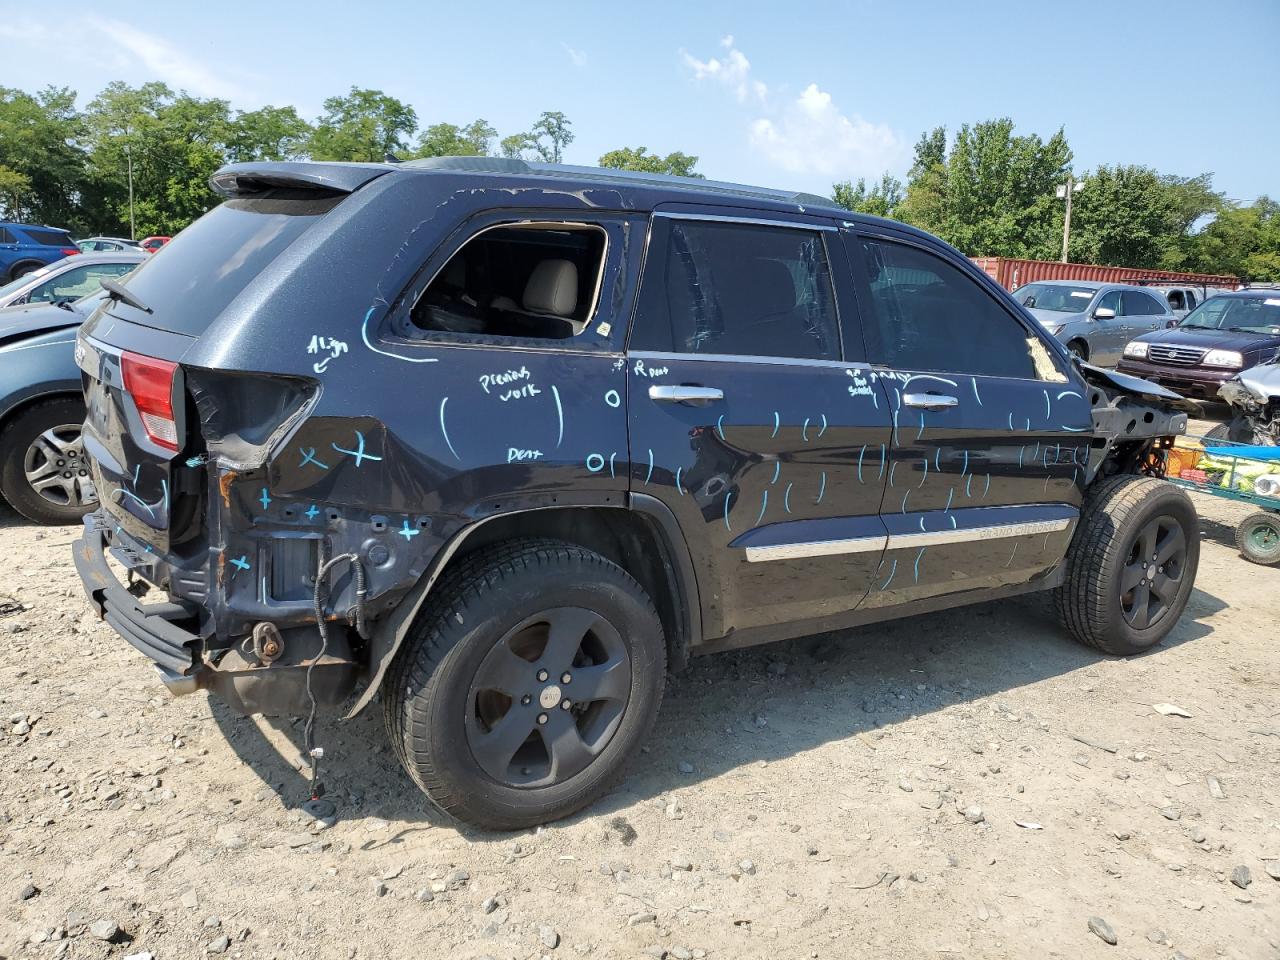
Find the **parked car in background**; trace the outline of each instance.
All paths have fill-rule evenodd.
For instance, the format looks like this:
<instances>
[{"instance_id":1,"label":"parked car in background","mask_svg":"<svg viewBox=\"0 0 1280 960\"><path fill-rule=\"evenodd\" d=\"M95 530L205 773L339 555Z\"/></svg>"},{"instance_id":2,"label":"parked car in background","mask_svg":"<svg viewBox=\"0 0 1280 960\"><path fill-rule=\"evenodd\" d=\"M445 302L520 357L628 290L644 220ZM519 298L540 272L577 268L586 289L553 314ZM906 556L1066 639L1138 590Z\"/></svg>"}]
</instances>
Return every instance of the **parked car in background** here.
<instances>
[{"instance_id":1,"label":"parked car in background","mask_svg":"<svg viewBox=\"0 0 1280 960\"><path fill-rule=\"evenodd\" d=\"M50 303L0 309L0 496L26 518L42 524L73 523L96 505L96 491L82 450L81 429L85 414L80 375L74 357L76 330L104 295L101 290L86 297L57 305Z\"/></svg>"},{"instance_id":2,"label":"parked car in background","mask_svg":"<svg viewBox=\"0 0 1280 960\"><path fill-rule=\"evenodd\" d=\"M1270 361L1280 348L1280 289L1255 288L1219 294L1203 302L1176 326L1137 337L1125 348L1118 370L1161 384L1187 397L1218 400L1220 387L1243 370Z\"/></svg>"},{"instance_id":3,"label":"parked car in background","mask_svg":"<svg viewBox=\"0 0 1280 960\"><path fill-rule=\"evenodd\" d=\"M155 253L172 239L168 236L152 236L143 239L140 244L143 249L150 253Z\"/></svg>"},{"instance_id":4,"label":"parked car in background","mask_svg":"<svg viewBox=\"0 0 1280 960\"><path fill-rule=\"evenodd\" d=\"M106 252L139 249L139 242L130 239L114 237L92 237L78 242L79 249L83 252Z\"/></svg>"},{"instance_id":5,"label":"parked car in background","mask_svg":"<svg viewBox=\"0 0 1280 960\"><path fill-rule=\"evenodd\" d=\"M1061 280L1027 283L1013 292L1013 296L1048 332L1067 345L1068 350L1081 359L1100 366L1113 366L1120 360L1125 345L1135 336L1173 324L1177 320L1166 302L1160 295L1138 286Z\"/></svg>"},{"instance_id":6,"label":"parked car in background","mask_svg":"<svg viewBox=\"0 0 1280 960\"><path fill-rule=\"evenodd\" d=\"M0 222L0 282L6 282L16 279L53 262L81 252L68 232L59 228L6 222Z\"/></svg>"},{"instance_id":7,"label":"parked car in background","mask_svg":"<svg viewBox=\"0 0 1280 960\"><path fill-rule=\"evenodd\" d=\"M73 554L92 607L180 693L206 688L239 712L304 713L343 702L365 680L352 714L381 694L391 746L411 777L446 812L484 827L522 828L567 815L608 791L643 743L658 713L667 671L700 654L1051 589L1066 629L1089 647L1120 656L1150 649L1176 625L1193 587L1200 543L1188 494L1161 479L1160 448L1185 431L1187 403L1165 389L1079 363L958 250L908 225L847 212L816 196L699 180L493 159L446 157L392 164L265 163L224 167L211 182L226 199L104 298L77 336L88 406L83 442L101 500Z\"/></svg>"},{"instance_id":8,"label":"parked car in background","mask_svg":"<svg viewBox=\"0 0 1280 960\"><path fill-rule=\"evenodd\" d=\"M0 308L31 303L72 301L99 290L103 278L117 278L126 274L147 257L139 250L111 253L82 254L73 258L66 258L27 274L0 287Z\"/></svg>"}]
</instances>

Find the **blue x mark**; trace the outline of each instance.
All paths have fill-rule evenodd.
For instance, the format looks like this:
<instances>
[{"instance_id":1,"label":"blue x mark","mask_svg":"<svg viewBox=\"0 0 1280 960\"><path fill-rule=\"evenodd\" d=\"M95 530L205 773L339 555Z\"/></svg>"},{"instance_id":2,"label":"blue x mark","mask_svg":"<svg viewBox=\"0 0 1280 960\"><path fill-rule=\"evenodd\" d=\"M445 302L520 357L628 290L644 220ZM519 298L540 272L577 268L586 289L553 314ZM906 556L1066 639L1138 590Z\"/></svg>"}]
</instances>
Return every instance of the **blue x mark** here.
<instances>
[{"instance_id":1,"label":"blue x mark","mask_svg":"<svg viewBox=\"0 0 1280 960\"><path fill-rule=\"evenodd\" d=\"M421 531L419 530L410 528L408 520L405 519L401 530L396 533L402 536L406 539L406 542L410 542L412 537L415 536L420 535Z\"/></svg>"},{"instance_id":2,"label":"blue x mark","mask_svg":"<svg viewBox=\"0 0 1280 960\"><path fill-rule=\"evenodd\" d=\"M251 568L251 564L247 560L247 555L243 555L239 558L233 559L229 562L239 570L247 570Z\"/></svg>"},{"instance_id":3,"label":"blue x mark","mask_svg":"<svg viewBox=\"0 0 1280 960\"><path fill-rule=\"evenodd\" d=\"M304 514L307 518L313 520L320 512L313 503Z\"/></svg>"},{"instance_id":4,"label":"blue x mark","mask_svg":"<svg viewBox=\"0 0 1280 960\"><path fill-rule=\"evenodd\" d=\"M272 499L269 495L266 487L263 487L259 502L261 502L265 511L267 509L272 501Z\"/></svg>"},{"instance_id":5,"label":"blue x mark","mask_svg":"<svg viewBox=\"0 0 1280 960\"><path fill-rule=\"evenodd\" d=\"M313 464L322 469L327 470L329 466L315 458L315 447L309 448L299 448L302 455L302 459L299 465L299 467L309 464Z\"/></svg>"},{"instance_id":6,"label":"blue x mark","mask_svg":"<svg viewBox=\"0 0 1280 960\"><path fill-rule=\"evenodd\" d=\"M382 457L365 453L365 439L361 431L355 431L355 435L357 439L357 450L351 450L339 447L334 443L330 443L334 450L353 456L355 459L357 468L361 465L363 459L369 459L372 461L381 461Z\"/></svg>"}]
</instances>

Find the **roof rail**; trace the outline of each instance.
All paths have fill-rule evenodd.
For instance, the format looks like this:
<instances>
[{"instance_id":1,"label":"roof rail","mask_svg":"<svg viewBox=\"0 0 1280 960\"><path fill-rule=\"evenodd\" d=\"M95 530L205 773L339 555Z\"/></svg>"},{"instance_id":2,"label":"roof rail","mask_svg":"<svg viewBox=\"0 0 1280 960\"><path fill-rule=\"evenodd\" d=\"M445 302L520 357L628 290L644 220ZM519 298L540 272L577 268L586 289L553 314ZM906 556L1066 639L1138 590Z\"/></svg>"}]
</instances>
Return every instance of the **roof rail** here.
<instances>
[{"instance_id":1,"label":"roof rail","mask_svg":"<svg viewBox=\"0 0 1280 960\"><path fill-rule=\"evenodd\" d=\"M524 161L520 159L472 156L446 156L407 161L396 166L400 168L464 172L545 176L597 181L604 183L657 186L736 196L764 199L831 208L836 206L830 198L810 193L780 190L698 178L607 168Z\"/></svg>"}]
</instances>

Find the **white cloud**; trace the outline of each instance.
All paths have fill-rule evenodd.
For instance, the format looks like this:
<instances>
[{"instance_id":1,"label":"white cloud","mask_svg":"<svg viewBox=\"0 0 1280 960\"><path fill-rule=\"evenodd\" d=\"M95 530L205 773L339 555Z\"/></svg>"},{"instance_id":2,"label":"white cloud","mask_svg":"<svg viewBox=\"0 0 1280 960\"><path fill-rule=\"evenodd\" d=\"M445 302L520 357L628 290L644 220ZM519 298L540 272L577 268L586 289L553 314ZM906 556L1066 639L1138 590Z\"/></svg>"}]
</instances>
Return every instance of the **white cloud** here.
<instances>
[{"instance_id":1,"label":"white cloud","mask_svg":"<svg viewBox=\"0 0 1280 960\"><path fill-rule=\"evenodd\" d=\"M260 101L250 84L238 82L206 65L188 51L159 36L139 29L120 20L91 15L84 17L67 16L59 20L55 29L33 19L0 22L0 36L26 46L56 48L61 56L68 56L99 68L132 73L135 81L160 80L175 88L203 97L216 97L231 100L239 106L255 105Z\"/></svg>"},{"instance_id":2,"label":"white cloud","mask_svg":"<svg viewBox=\"0 0 1280 960\"><path fill-rule=\"evenodd\" d=\"M588 58L586 52L574 48L567 43L562 41L561 45L568 56L573 65L580 68L587 66Z\"/></svg>"},{"instance_id":3,"label":"white cloud","mask_svg":"<svg viewBox=\"0 0 1280 960\"><path fill-rule=\"evenodd\" d=\"M164 39L119 21L91 16L89 25L104 34L118 49L134 58L157 78L175 87L203 97L217 97L242 102L254 98L240 85L220 75L184 50Z\"/></svg>"},{"instance_id":4,"label":"white cloud","mask_svg":"<svg viewBox=\"0 0 1280 960\"><path fill-rule=\"evenodd\" d=\"M696 81L716 83L731 91L739 103L750 105L751 116L747 118L747 138L753 149L770 163L788 172L839 178L880 175L884 170L900 168L907 159L906 143L889 125L872 123L855 113L843 113L830 94L811 81L795 99L753 77L750 60L735 46L732 34L719 41L727 53L702 61L681 50L681 59Z\"/></svg>"}]
</instances>

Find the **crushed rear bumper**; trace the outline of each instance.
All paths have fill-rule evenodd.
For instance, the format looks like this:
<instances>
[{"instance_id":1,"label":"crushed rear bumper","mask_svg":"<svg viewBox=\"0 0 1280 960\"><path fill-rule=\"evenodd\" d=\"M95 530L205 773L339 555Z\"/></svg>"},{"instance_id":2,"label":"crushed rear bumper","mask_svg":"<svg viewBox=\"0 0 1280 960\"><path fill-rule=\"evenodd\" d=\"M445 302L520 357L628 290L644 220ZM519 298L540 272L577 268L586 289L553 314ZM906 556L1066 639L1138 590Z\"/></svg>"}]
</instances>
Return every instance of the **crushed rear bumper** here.
<instances>
[{"instance_id":1,"label":"crushed rear bumper","mask_svg":"<svg viewBox=\"0 0 1280 960\"><path fill-rule=\"evenodd\" d=\"M153 661L162 672L176 679L189 677L197 667L196 651L201 643L201 636L190 628L196 624L198 612L189 605L179 602L143 603L122 584L108 565L106 555L106 534L102 518L95 513L84 518L84 533L74 548L74 562L91 605L101 618L134 647Z\"/></svg>"}]
</instances>

